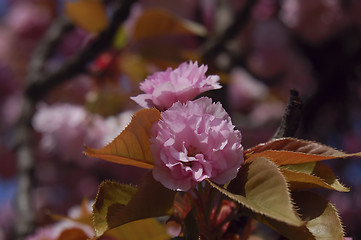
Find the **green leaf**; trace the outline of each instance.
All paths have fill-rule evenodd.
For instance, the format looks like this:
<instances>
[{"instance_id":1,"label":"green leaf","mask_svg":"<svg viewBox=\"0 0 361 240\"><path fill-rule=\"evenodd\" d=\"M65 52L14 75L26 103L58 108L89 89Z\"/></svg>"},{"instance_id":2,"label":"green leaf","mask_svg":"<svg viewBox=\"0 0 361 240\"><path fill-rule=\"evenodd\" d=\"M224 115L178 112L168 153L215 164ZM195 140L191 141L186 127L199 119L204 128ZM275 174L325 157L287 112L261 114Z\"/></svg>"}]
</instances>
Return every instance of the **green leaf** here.
<instances>
[{"instance_id":1,"label":"green leaf","mask_svg":"<svg viewBox=\"0 0 361 240\"><path fill-rule=\"evenodd\" d=\"M150 130L154 122L158 121L160 118L160 112L156 109L142 109L134 115L130 124L110 143L106 146L100 149L93 149L86 147L85 154L89 156L99 158L116 163L151 169L154 165L154 161L151 154L149 144Z\"/></svg>"},{"instance_id":2,"label":"green leaf","mask_svg":"<svg viewBox=\"0 0 361 240\"><path fill-rule=\"evenodd\" d=\"M282 174L276 165L267 159L260 157L246 162L241 168L236 178L230 182L227 190L211 182L211 185L227 196L253 212L253 216L260 214L292 226L300 226L304 223L298 216L294 208L287 185L286 181Z\"/></svg>"},{"instance_id":3,"label":"green leaf","mask_svg":"<svg viewBox=\"0 0 361 240\"><path fill-rule=\"evenodd\" d=\"M106 231L132 221L153 217L168 215L172 213L174 197L176 192L170 190L164 187L158 182L153 179L151 171L149 172L142 181L142 183L136 192L134 188L125 185L106 182L101 185L94 206L93 204L94 225L96 232L96 236L101 236Z\"/></svg>"},{"instance_id":4,"label":"green leaf","mask_svg":"<svg viewBox=\"0 0 361 240\"><path fill-rule=\"evenodd\" d=\"M307 174L311 174L313 173L316 166L319 162L309 162L311 163L295 164L291 165L287 165L281 166L281 169L285 169L297 172L301 172Z\"/></svg>"},{"instance_id":5,"label":"green leaf","mask_svg":"<svg viewBox=\"0 0 361 240\"><path fill-rule=\"evenodd\" d=\"M290 190L302 190L311 188L320 187L334 190L342 192L348 192L349 188L345 187L342 183L340 183L333 173L331 169L325 165L319 162L311 162L313 163L291 165L287 165L281 168L282 173L285 177L287 181L290 185Z\"/></svg>"},{"instance_id":6,"label":"green leaf","mask_svg":"<svg viewBox=\"0 0 361 240\"><path fill-rule=\"evenodd\" d=\"M125 28L122 26L121 25L118 29L113 41L113 46L117 49L122 49L126 44L128 39Z\"/></svg>"}]
</instances>

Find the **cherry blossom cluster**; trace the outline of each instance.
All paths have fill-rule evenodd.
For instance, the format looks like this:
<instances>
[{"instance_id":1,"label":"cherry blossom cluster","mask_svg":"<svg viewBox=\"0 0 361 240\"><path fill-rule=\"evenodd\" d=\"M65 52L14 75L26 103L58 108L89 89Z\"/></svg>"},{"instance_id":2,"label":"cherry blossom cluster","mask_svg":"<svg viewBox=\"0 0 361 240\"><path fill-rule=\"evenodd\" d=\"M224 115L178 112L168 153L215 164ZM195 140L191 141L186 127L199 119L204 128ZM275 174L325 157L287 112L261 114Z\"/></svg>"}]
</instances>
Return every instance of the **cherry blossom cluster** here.
<instances>
[{"instance_id":1,"label":"cherry blossom cluster","mask_svg":"<svg viewBox=\"0 0 361 240\"><path fill-rule=\"evenodd\" d=\"M155 107L162 110L161 120L155 123L151 130L150 146L155 165L153 171L153 177L167 188L186 192L207 178L219 184L225 184L236 176L243 159L243 147L241 143L241 134L232 123L231 119L220 103L213 103L211 98L203 97L194 100L199 94L210 90L222 88L219 83L219 76L214 75L206 77L207 66L203 65L199 66L197 62L182 63L177 69L168 68L165 72L156 72L141 83L140 87L145 93L131 98L143 107Z\"/></svg>"}]
</instances>

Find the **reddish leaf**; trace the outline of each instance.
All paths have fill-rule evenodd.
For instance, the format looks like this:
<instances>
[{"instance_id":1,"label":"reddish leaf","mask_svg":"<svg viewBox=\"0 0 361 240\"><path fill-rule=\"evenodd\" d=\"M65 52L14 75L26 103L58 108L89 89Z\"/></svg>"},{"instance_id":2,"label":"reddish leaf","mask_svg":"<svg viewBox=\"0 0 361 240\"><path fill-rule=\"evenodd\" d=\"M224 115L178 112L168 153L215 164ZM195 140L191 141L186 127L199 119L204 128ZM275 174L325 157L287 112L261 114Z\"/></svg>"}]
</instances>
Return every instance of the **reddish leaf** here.
<instances>
[{"instance_id":1,"label":"reddish leaf","mask_svg":"<svg viewBox=\"0 0 361 240\"><path fill-rule=\"evenodd\" d=\"M88 235L81 229L77 228L72 228L64 230L63 230L60 235L57 239L58 240L85 240L89 239Z\"/></svg>"},{"instance_id":2,"label":"reddish leaf","mask_svg":"<svg viewBox=\"0 0 361 240\"><path fill-rule=\"evenodd\" d=\"M285 165L300 164L320 161L333 159L340 158L345 158L357 156L361 156L361 154L359 153L350 154L340 153L333 153L333 155L323 155L309 154L301 152L296 152L280 150L267 150L257 153L251 154L246 161L257 158L262 157L264 157L274 162L278 165Z\"/></svg>"},{"instance_id":3,"label":"reddish leaf","mask_svg":"<svg viewBox=\"0 0 361 240\"><path fill-rule=\"evenodd\" d=\"M259 153L268 150L280 150L287 151L304 153L317 155L328 156L341 156L345 154L344 152L337 150L333 148L320 143L298 139L292 138L282 138L278 139L275 139L268 142L257 145L256 146L246 150L245 153L246 155L254 153Z\"/></svg>"}]
</instances>

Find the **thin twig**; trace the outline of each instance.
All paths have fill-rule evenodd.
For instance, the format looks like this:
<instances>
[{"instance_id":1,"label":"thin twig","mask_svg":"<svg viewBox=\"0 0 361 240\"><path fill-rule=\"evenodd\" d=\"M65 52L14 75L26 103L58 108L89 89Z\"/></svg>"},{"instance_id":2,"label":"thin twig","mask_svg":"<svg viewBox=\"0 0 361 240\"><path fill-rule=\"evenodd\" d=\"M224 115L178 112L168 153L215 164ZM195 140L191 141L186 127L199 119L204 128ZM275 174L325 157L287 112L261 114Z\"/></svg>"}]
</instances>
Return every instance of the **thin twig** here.
<instances>
[{"instance_id":1,"label":"thin twig","mask_svg":"<svg viewBox=\"0 0 361 240\"><path fill-rule=\"evenodd\" d=\"M285 137L293 137L295 134L298 128L302 115L302 102L300 98L299 93L295 90L290 90L290 95L288 104L286 107L285 112L282 118L280 125L278 129L272 138L273 139L275 139Z\"/></svg>"},{"instance_id":2,"label":"thin twig","mask_svg":"<svg viewBox=\"0 0 361 240\"><path fill-rule=\"evenodd\" d=\"M27 77L26 81L28 85L29 85L38 80L40 76L44 74L45 70L45 62L51 57L58 46L61 42L63 36L67 33L74 29L74 26L66 16L62 16L55 20L51 27L47 31L35 50L31 60L29 64Z\"/></svg>"},{"instance_id":3,"label":"thin twig","mask_svg":"<svg viewBox=\"0 0 361 240\"><path fill-rule=\"evenodd\" d=\"M202 47L201 51L201 55L204 59L208 59L214 57L214 55L218 53L224 46L227 41L235 37L240 31L242 29L246 26L251 15L252 9L254 5L259 1L255 0L248 0L245 4L236 15L233 20L231 24L220 33L209 39Z\"/></svg>"},{"instance_id":4,"label":"thin twig","mask_svg":"<svg viewBox=\"0 0 361 240\"><path fill-rule=\"evenodd\" d=\"M26 94L32 98L37 101L38 100L51 90L68 80L72 77L86 71L86 64L93 60L101 53L108 49L111 44L119 26L129 15L131 5L133 4L134 0L127 0L123 1L117 1L121 3L117 5L115 11L114 11L112 20L109 25L107 29L100 34L99 37L86 47L75 57L67 62L55 72L46 74L37 79L37 81L32 83L27 87Z\"/></svg>"}]
</instances>

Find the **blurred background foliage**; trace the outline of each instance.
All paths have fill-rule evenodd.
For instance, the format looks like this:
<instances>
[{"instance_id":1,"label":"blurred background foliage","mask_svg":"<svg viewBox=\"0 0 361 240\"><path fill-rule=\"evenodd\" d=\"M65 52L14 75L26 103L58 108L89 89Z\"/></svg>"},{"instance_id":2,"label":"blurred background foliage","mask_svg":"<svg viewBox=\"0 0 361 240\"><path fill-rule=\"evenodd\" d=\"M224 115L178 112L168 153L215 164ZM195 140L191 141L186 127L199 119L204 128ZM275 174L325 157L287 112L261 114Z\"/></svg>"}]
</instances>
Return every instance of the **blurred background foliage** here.
<instances>
[{"instance_id":1,"label":"blurred background foliage","mask_svg":"<svg viewBox=\"0 0 361 240\"><path fill-rule=\"evenodd\" d=\"M84 198L94 199L99 183L105 179L113 179L125 183L137 184L144 171L131 166L122 166L85 157L82 153L84 144L93 147L100 147L112 140L129 122L132 114L140 108L128 98L139 93L138 85L151 73L177 66L182 62L192 60L209 66L208 74L217 74L221 76L222 89L207 93L216 101L220 101L232 117L233 122L243 135L243 145L247 148L269 139L279 126L291 89L298 91L304 103L301 124L295 137L318 141L348 152L361 151L361 110L360 106L361 80L361 0L191 0L146 0L130 1L130 11L116 11L116 6L121 0L0 0L0 131L1 135L0 150L0 239L11 239L14 235L14 226L18 212L15 203L19 171L15 154L17 123L24 109L22 103L26 94L36 100L36 107L31 115L32 143L35 159L31 174L34 181L29 192L33 205L37 226L44 226L53 222L48 212L65 215L72 206L79 205ZM333 193L329 197L339 210L347 235L360 240L361 184L361 163L358 159L330 162L337 174L351 189L351 193ZM75 70L63 68L66 64L71 65L80 53L87 51L95 56L86 58ZM44 80L49 85L45 90L31 88L33 83ZM46 57L37 59L36 53L40 46L47 48ZM122 14L125 20L113 27L115 14ZM52 28L58 35L54 42L46 41ZM35 65L40 64L40 74L30 77ZM60 72L62 81L55 84L51 77ZM98 47L88 47L102 38L107 40ZM64 30L56 30L62 24ZM36 79L31 83L25 79ZM104 36L107 31L113 34Z\"/></svg>"}]
</instances>

